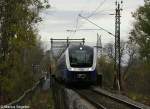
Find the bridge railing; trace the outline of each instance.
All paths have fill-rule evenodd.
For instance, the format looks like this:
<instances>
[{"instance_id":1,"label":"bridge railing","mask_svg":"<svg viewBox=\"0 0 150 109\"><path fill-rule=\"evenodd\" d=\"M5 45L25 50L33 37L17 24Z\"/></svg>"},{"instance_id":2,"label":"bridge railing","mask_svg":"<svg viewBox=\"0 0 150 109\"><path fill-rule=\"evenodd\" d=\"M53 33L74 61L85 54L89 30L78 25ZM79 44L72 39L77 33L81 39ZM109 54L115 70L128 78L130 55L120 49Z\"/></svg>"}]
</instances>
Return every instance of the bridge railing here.
<instances>
[{"instance_id":1,"label":"bridge railing","mask_svg":"<svg viewBox=\"0 0 150 109\"><path fill-rule=\"evenodd\" d=\"M24 92L22 96L21 96L17 99L3 106L15 106L20 104L23 103L24 100L29 97L30 98L36 90L38 87L42 87L42 85L44 81L44 77L41 77L39 81L36 82L32 88L28 89Z\"/></svg>"}]
</instances>

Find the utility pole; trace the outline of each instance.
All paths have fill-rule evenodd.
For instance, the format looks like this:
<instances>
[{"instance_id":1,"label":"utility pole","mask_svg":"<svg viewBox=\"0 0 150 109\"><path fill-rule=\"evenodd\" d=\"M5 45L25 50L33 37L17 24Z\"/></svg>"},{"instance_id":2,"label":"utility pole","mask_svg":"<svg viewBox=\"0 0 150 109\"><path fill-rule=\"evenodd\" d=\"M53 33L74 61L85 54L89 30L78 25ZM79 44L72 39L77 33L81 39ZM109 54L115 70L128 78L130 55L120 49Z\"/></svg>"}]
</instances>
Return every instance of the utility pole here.
<instances>
[{"instance_id":1,"label":"utility pole","mask_svg":"<svg viewBox=\"0 0 150 109\"><path fill-rule=\"evenodd\" d=\"M114 84L114 88L116 88L120 91L122 89L121 76L121 62L120 47L120 20L121 14L120 16L120 11L122 11L122 9L120 7L120 3L116 1L116 6L115 21L115 75ZM121 5L123 3L121 0Z\"/></svg>"}]
</instances>

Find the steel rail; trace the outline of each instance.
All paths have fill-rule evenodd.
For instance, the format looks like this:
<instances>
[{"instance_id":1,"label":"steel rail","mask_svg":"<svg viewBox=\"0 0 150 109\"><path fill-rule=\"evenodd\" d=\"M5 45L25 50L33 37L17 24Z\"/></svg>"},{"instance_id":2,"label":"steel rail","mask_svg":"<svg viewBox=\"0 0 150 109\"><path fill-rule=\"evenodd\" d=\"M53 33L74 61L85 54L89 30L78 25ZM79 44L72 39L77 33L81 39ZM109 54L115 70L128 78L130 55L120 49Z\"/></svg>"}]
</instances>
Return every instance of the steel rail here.
<instances>
[{"instance_id":1,"label":"steel rail","mask_svg":"<svg viewBox=\"0 0 150 109\"><path fill-rule=\"evenodd\" d=\"M107 109L107 108L98 102L97 102L94 100L89 96L84 93L82 93L82 91L76 89L72 89L79 94L82 98L86 100L98 109Z\"/></svg>"},{"instance_id":2,"label":"steel rail","mask_svg":"<svg viewBox=\"0 0 150 109\"><path fill-rule=\"evenodd\" d=\"M113 94L107 91L105 93L105 90L101 89L101 92L99 89L99 91L95 89L92 89L90 90L98 94L102 95L111 99L115 101L125 105L133 109L150 109L150 107L146 106L145 105L134 101L126 97L121 95Z\"/></svg>"}]
</instances>

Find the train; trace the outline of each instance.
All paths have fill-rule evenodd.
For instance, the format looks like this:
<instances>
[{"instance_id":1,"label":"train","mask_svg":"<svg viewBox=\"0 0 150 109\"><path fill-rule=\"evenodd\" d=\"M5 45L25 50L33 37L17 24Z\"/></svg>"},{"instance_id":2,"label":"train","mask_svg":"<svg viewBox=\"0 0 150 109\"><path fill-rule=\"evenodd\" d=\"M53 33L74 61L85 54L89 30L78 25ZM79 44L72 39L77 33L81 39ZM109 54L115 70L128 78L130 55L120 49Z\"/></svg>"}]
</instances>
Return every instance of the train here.
<instances>
[{"instance_id":1,"label":"train","mask_svg":"<svg viewBox=\"0 0 150 109\"><path fill-rule=\"evenodd\" d=\"M85 84L92 85L96 84L97 80L97 72L96 67L97 55L97 51L95 47L91 47L86 45L72 45L66 48L68 49L65 50L57 61L56 65L55 78L60 81L68 85L73 84L81 84L79 83Z\"/></svg>"}]
</instances>

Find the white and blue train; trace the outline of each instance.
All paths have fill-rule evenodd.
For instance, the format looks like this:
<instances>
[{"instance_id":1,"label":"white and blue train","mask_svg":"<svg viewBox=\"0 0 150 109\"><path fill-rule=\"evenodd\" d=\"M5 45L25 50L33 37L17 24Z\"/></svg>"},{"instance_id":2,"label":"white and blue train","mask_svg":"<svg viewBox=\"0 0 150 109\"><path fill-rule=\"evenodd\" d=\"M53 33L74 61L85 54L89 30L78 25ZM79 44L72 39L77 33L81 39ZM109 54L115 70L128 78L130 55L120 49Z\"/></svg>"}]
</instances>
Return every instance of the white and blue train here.
<instances>
[{"instance_id":1,"label":"white and blue train","mask_svg":"<svg viewBox=\"0 0 150 109\"><path fill-rule=\"evenodd\" d=\"M88 46L82 45L71 45L73 46L69 46L66 50L61 56L58 60L57 62L55 75L56 79L63 81L65 84L80 83L95 84L97 79L96 63L97 57L96 48Z\"/></svg>"}]
</instances>

